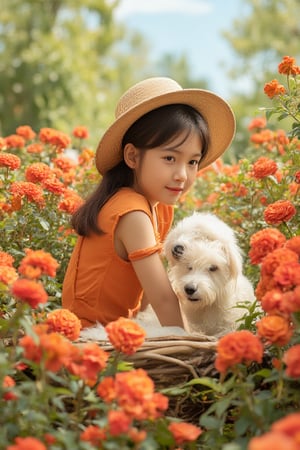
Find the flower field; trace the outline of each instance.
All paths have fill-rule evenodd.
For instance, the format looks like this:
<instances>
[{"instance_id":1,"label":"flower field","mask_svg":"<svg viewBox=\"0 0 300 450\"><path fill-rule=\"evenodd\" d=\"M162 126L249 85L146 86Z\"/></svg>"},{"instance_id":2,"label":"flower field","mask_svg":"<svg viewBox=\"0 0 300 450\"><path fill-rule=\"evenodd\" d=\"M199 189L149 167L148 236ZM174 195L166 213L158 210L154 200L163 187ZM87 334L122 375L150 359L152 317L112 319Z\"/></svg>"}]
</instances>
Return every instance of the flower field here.
<instances>
[{"instance_id":1,"label":"flower field","mask_svg":"<svg viewBox=\"0 0 300 450\"><path fill-rule=\"evenodd\" d=\"M157 449L250 450L300 450L300 204L300 69L294 58L285 56L278 66L278 79L267 82L263 88L270 101L271 106L249 122L249 145L242 160L229 165L219 160L211 166L200 171L193 189L181 200L175 212L176 221L196 210L213 212L235 229L245 257L245 273L255 285L256 305L240 304L245 313L237 331L227 334L217 342L215 365L217 376L195 378L182 385L159 390L145 369L136 368L125 359L143 345L146 332L131 320L122 318L107 325L106 332L114 350L109 353L95 343L77 343L81 324L73 314L61 308L61 288L64 274L76 237L70 226L70 217L98 181L99 176L94 167L94 151L88 147L88 128L79 125L68 134L47 127L35 132L30 125L20 125L12 135L0 137L0 406L0 448L5 450L118 449L153 450ZM168 415L168 400L179 395L187 396L200 411L197 423ZM279 128L282 120L288 123L289 132Z\"/></svg>"}]
</instances>

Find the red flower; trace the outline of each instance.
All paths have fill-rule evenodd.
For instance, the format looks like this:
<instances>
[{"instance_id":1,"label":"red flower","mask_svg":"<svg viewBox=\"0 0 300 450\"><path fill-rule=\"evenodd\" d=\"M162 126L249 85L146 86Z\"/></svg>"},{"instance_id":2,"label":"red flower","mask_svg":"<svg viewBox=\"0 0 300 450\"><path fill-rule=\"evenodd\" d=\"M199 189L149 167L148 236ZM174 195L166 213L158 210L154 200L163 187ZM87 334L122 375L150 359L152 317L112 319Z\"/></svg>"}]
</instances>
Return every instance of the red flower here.
<instances>
[{"instance_id":1,"label":"red flower","mask_svg":"<svg viewBox=\"0 0 300 450\"><path fill-rule=\"evenodd\" d=\"M14 380L10 376L6 375L3 379L3 383L2 384L3 388L7 389L7 393L6 391L3 395L4 400L15 400L18 398L16 394L14 393L12 389L15 385L16 384Z\"/></svg>"},{"instance_id":2,"label":"red flower","mask_svg":"<svg viewBox=\"0 0 300 450\"><path fill-rule=\"evenodd\" d=\"M198 427L192 424L183 422L172 422L168 427L169 430L172 434L174 438L177 445L179 445L183 444L187 442L192 442L196 440L201 434L202 432L201 428Z\"/></svg>"},{"instance_id":3,"label":"red flower","mask_svg":"<svg viewBox=\"0 0 300 450\"><path fill-rule=\"evenodd\" d=\"M66 365L69 371L73 374L78 376L85 381L88 385L93 386L97 381L98 377L101 372L106 366L109 354L99 347L97 343L92 342L79 346L73 346L70 354L69 359Z\"/></svg>"},{"instance_id":4,"label":"red flower","mask_svg":"<svg viewBox=\"0 0 300 450\"><path fill-rule=\"evenodd\" d=\"M261 338L265 339L267 343L271 343L279 346L286 345L290 340L293 334L294 330L290 322L287 318L277 315L268 315L263 317L260 321L256 323L258 334Z\"/></svg>"},{"instance_id":5,"label":"red flower","mask_svg":"<svg viewBox=\"0 0 300 450\"><path fill-rule=\"evenodd\" d=\"M8 149L9 148L24 148L25 146L25 142L24 138L16 134L12 134L12 135L6 137L5 139L5 143Z\"/></svg>"},{"instance_id":6,"label":"red flower","mask_svg":"<svg viewBox=\"0 0 300 450\"><path fill-rule=\"evenodd\" d=\"M296 75L300 73L300 67L296 66L296 62L295 58L287 56L284 56L282 61L278 66L278 71L280 74L291 75Z\"/></svg>"},{"instance_id":7,"label":"red flower","mask_svg":"<svg viewBox=\"0 0 300 450\"><path fill-rule=\"evenodd\" d=\"M16 437L15 440L15 445L10 445L6 447L6 450L47 450L45 445L39 440L33 437Z\"/></svg>"},{"instance_id":8,"label":"red flower","mask_svg":"<svg viewBox=\"0 0 300 450\"><path fill-rule=\"evenodd\" d=\"M45 202L44 196L43 195L43 191L41 187L31 182L25 181L16 181L11 184L10 190L14 196L19 197L26 197L29 201L34 202L40 205L40 206L44 206Z\"/></svg>"},{"instance_id":9,"label":"red flower","mask_svg":"<svg viewBox=\"0 0 300 450\"><path fill-rule=\"evenodd\" d=\"M75 340L79 338L81 327L81 323L77 316L70 311L66 309L57 309L48 313L45 323L48 325L50 331L59 333L71 340Z\"/></svg>"},{"instance_id":10,"label":"red flower","mask_svg":"<svg viewBox=\"0 0 300 450\"><path fill-rule=\"evenodd\" d=\"M249 442L248 450L271 450L269 449L276 450L299 450L297 443L292 439L279 432L275 432L271 431L262 435L263 436L253 437Z\"/></svg>"},{"instance_id":11,"label":"red flower","mask_svg":"<svg viewBox=\"0 0 300 450\"><path fill-rule=\"evenodd\" d=\"M286 375L292 378L299 378L300 376L300 343L289 348L285 353L283 357L283 361L286 365Z\"/></svg>"},{"instance_id":12,"label":"red flower","mask_svg":"<svg viewBox=\"0 0 300 450\"><path fill-rule=\"evenodd\" d=\"M106 438L106 431L97 426L91 425L87 427L86 427L84 431L80 434L80 440L83 441L88 442L92 445L98 448L100 448L101 442L105 440Z\"/></svg>"},{"instance_id":13,"label":"red flower","mask_svg":"<svg viewBox=\"0 0 300 450\"><path fill-rule=\"evenodd\" d=\"M275 79L270 82L265 84L264 89L265 94L270 98L272 98L281 94L284 94L286 91L284 86L278 82L279 81Z\"/></svg>"},{"instance_id":14,"label":"red flower","mask_svg":"<svg viewBox=\"0 0 300 450\"><path fill-rule=\"evenodd\" d=\"M265 117L257 117L253 119L252 120L248 126L248 130L251 131L254 129L262 129L266 127L266 124L267 122Z\"/></svg>"},{"instance_id":15,"label":"red flower","mask_svg":"<svg viewBox=\"0 0 300 450\"><path fill-rule=\"evenodd\" d=\"M257 264L261 263L265 256L277 248L281 248L286 241L286 237L276 228L267 228L259 231L252 235L250 239L250 247L249 256L252 264Z\"/></svg>"},{"instance_id":16,"label":"red flower","mask_svg":"<svg viewBox=\"0 0 300 450\"><path fill-rule=\"evenodd\" d=\"M37 250L25 249L26 256L22 259L19 268L19 273L29 278L38 278L44 274L52 277L56 277L56 271L59 266L58 262L54 259L50 253L45 252L42 250Z\"/></svg>"},{"instance_id":17,"label":"red flower","mask_svg":"<svg viewBox=\"0 0 300 450\"><path fill-rule=\"evenodd\" d=\"M124 411L120 410L109 410L108 415L108 425L109 433L113 436L117 436L121 434L127 434L130 428L130 427L132 420Z\"/></svg>"},{"instance_id":18,"label":"red flower","mask_svg":"<svg viewBox=\"0 0 300 450\"><path fill-rule=\"evenodd\" d=\"M27 140L31 140L35 138L36 134L32 129L30 126L26 125L22 126L19 126L16 130L17 135L18 135L22 137Z\"/></svg>"},{"instance_id":19,"label":"red flower","mask_svg":"<svg viewBox=\"0 0 300 450\"><path fill-rule=\"evenodd\" d=\"M33 183L40 182L46 179L50 176L52 172L50 167L46 164L41 162L37 162L28 166L25 171L25 176L26 180Z\"/></svg>"},{"instance_id":20,"label":"red flower","mask_svg":"<svg viewBox=\"0 0 300 450\"><path fill-rule=\"evenodd\" d=\"M274 175L276 173L277 169L277 163L271 159L270 159L266 157L261 157L253 164L253 168L252 170L254 178L259 179L261 179L270 175Z\"/></svg>"},{"instance_id":21,"label":"red flower","mask_svg":"<svg viewBox=\"0 0 300 450\"><path fill-rule=\"evenodd\" d=\"M78 126L73 129L73 136L78 138L80 139L84 139L88 138L89 134L87 128L83 126Z\"/></svg>"},{"instance_id":22,"label":"red flower","mask_svg":"<svg viewBox=\"0 0 300 450\"><path fill-rule=\"evenodd\" d=\"M63 194L63 198L58 205L59 210L67 212L68 214L72 214L82 205L83 201L83 200L76 192L71 190L72 189L66 189Z\"/></svg>"}]
</instances>

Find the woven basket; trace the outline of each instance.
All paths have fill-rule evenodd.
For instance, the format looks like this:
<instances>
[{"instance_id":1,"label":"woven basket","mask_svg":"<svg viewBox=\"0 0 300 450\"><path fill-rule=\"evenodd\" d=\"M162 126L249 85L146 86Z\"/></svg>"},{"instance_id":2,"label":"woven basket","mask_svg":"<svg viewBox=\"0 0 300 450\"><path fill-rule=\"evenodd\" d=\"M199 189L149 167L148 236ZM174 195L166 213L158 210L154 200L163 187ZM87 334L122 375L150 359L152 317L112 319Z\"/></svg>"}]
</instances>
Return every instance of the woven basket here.
<instances>
[{"instance_id":1,"label":"woven basket","mask_svg":"<svg viewBox=\"0 0 300 450\"><path fill-rule=\"evenodd\" d=\"M132 362L135 368L143 368L154 381L157 390L164 390L184 384L195 378L206 376L213 377L217 376L217 372L214 367L215 353L217 341L213 338L202 335L200 337L188 336L167 336L152 338L147 338L143 344L133 356L123 356L125 361ZM179 394L174 396L166 394L169 396L169 404L168 415L192 422L198 423L198 419L201 414L208 406L194 400L187 394ZM107 352L113 351L113 346L107 341L96 341ZM78 344L86 342L88 340L79 339Z\"/></svg>"}]
</instances>

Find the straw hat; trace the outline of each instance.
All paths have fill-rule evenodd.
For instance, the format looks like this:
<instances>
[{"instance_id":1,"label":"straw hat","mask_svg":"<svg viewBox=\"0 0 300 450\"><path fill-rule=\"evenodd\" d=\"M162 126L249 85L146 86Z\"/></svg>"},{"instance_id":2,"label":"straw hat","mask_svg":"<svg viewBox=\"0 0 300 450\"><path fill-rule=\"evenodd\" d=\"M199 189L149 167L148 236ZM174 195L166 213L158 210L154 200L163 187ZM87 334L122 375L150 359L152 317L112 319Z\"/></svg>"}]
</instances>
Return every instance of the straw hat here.
<instances>
[{"instance_id":1,"label":"straw hat","mask_svg":"<svg viewBox=\"0 0 300 450\"><path fill-rule=\"evenodd\" d=\"M233 138L235 131L235 119L231 108L222 98L211 92L200 89L184 89L175 81L169 78L161 77L149 78L136 84L124 93L117 105L115 113L116 119L104 134L98 145L96 153L96 166L98 170L102 175L121 161L123 157L122 150L122 140L124 135L128 129L134 122L147 113L162 106L173 104L184 104L189 105L201 113L208 125L210 136L210 143L207 154L200 163L199 168L206 167L218 158L229 146Z\"/></svg>"}]
</instances>

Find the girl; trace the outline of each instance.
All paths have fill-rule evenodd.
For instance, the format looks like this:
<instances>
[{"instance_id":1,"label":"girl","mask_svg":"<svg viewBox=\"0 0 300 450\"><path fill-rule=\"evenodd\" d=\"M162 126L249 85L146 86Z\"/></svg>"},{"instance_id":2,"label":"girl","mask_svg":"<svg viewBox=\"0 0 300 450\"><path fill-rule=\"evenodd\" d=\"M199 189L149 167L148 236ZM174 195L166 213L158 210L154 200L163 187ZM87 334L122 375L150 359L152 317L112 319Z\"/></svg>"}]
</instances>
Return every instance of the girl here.
<instances>
[{"instance_id":1,"label":"girl","mask_svg":"<svg viewBox=\"0 0 300 450\"><path fill-rule=\"evenodd\" d=\"M102 137L96 152L96 166L102 177L100 184L72 218L72 225L79 236L68 266L63 284L62 305L78 316L84 327L91 326L98 322L104 325L120 317L132 317L140 310L143 299L143 308L150 302L161 324L165 326L183 326L177 297L172 289L164 266L160 256L161 244L172 224L174 203L192 186L199 169L208 165L218 158L230 144L234 134L235 122L231 108L224 100L210 92L198 89L182 89L175 81L168 78L149 78L135 85L120 98L116 111L116 119Z\"/></svg>"}]
</instances>

